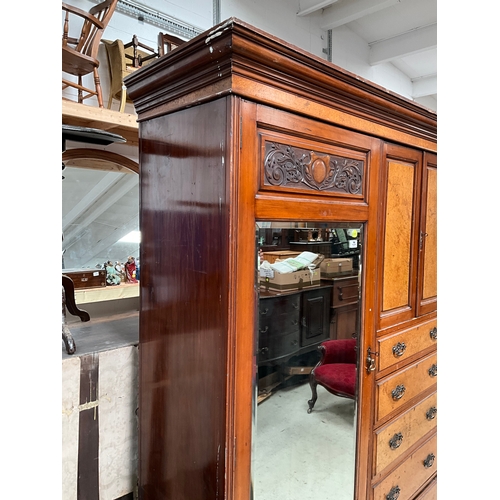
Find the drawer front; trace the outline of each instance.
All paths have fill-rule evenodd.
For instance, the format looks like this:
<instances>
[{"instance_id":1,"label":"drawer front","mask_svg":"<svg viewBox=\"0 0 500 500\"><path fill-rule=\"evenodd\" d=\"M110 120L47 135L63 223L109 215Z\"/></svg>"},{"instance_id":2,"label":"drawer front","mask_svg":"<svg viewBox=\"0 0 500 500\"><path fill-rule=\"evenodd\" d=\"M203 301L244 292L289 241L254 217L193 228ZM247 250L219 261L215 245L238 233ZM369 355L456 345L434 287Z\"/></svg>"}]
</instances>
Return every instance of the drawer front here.
<instances>
[{"instance_id":1,"label":"drawer front","mask_svg":"<svg viewBox=\"0 0 500 500\"><path fill-rule=\"evenodd\" d=\"M417 500L437 500L437 478L435 478L425 489L417 498Z\"/></svg>"},{"instance_id":2,"label":"drawer front","mask_svg":"<svg viewBox=\"0 0 500 500\"><path fill-rule=\"evenodd\" d=\"M334 280L334 285L332 297L332 306L335 307L346 305L355 302L359 301L359 283L357 277L347 278L349 279L339 280Z\"/></svg>"},{"instance_id":3,"label":"drawer front","mask_svg":"<svg viewBox=\"0 0 500 500\"><path fill-rule=\"evenodd\" d=\"M260 298L259 303L259 317L261 321L276 315L297 313L297 318L300 309L301 293L291 295L266 298Z\"/></svg>"},{"instance_id":4,"label":"drawer front","mask_svg":"<svg viewBox=\"0 0 500 500\"><path fill-rule=\"evenodd\" d=\"M425 357L393 375L385 378L377 382L377 407L378 411L377 418L381 419L396 409L402 406L408 401L436 383L437 381L437 354L433 354Z\"/></svg>"},{"instance_id":5,"label":"drawer front","mask_svg":"<svg viewBox=\"0 0 500 500\"><path fill-rule=\"evenodd\" d=\"M378 350L379 354L379 371L386 369L403 360L404 360L426 348L437 345L437 318L423 324L377 340L379 344Z\"/></svg>"},{"instance_id":6,"label":"drawer front","mask_svg":"<svg viewBox=\"0 0 500 500\"><path fill-rule=\"evenodd\" d=\"M409 449L415 443L426 434L436 427L437 423L437 394L435 393L429 396L386 426L379 430L375 433L376 451L376 474L380 473L383 469Z\"/></svg>"},{"instance_id":7,"label":"drawer front","mask_svg":"<svg viewBox=\"0 0 500 500\"><path fill-rule=\"evenodd\" d=\"M287 314L282 314L270 316L261 316L259 324L259 336L266 335L268 336L273 335L282 335L296 331L299 331L300 327L300 322L299 311Z\"/></svg>"},{"instance_id":8,"label":"drawer front","mask_svg":"<svg viewBox=\"0 0 500 500\"><path fill-rule=\"evenodd\" d=\"M437 439L435 434L432 438L425 443L389 475L374 488L373 500L409 500L415 493L437 470Z\"/></svg>"},{"instance_id":9,"label":"drawer front","mask_svg":"<svg viewBox=\"0 0 500 500\"><path fill-rule=\"evenodd\" d=\"M299 331L298 331L284 335L259 335L259 343L257 361L259 362L271 361L291 354L299 349Z\"/></svg>"}]
</instances>

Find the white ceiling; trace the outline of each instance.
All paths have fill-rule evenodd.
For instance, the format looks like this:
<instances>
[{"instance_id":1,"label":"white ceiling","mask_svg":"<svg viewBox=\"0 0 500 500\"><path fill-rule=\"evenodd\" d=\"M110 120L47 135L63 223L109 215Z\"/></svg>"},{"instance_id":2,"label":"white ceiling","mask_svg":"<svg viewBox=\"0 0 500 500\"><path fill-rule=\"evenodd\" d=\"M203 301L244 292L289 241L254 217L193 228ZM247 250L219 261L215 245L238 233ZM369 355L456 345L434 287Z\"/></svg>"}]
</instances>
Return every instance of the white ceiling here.
<instances>
[{"instance_id":1,"label":"white ceiling","mask_svg":"<svg viewBox=\"0 0 500 500\"><path fill-rule=\"evenodd\" d=\"M370 65L390 63L410 78L413 84L412 97L418 100L423 97L430 97L437 100L437 0L300 0L299 16L310 15L321 10L320 23L323 30L335 29L345 25L370 45Z\"/></svg>"}]
</instances>

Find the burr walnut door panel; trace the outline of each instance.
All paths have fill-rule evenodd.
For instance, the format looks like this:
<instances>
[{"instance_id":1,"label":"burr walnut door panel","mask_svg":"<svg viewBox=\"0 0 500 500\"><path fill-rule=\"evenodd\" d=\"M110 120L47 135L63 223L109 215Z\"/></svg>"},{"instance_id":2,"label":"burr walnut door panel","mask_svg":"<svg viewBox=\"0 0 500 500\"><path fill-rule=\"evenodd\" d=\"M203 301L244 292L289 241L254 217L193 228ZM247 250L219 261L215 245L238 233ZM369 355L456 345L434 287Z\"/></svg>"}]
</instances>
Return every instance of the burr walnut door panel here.
<instances>
[{"instance_id":1,"label":"burr walnut door panel","mask_svg":"<svg viewBox=\"0 0 500 500\"><path fill-rule=\"evenodd\" d=\"M381 267L381 278L379 287L380 307L380 327L384 328L410 319L415 316L416 281L416 270L418 246L418 226L420 173L422 153L409 148L386 144L382 198L385 202L383 215L384 219L381 251L383 256Z\"/></svg>"},{"instance_id":2,"label":"burr walnut door panel","mask_svg":"<svg viewBox=\"0 0 500 500\"><path fill-rule=\"evenodd\" d=\"M418 301L417 314L419 315L434 311L437 307L437 157L435 154L425 153L424 160L422 186L422 193L421 226L419 238L419 274Z\"/></svg>"}]
</instances>

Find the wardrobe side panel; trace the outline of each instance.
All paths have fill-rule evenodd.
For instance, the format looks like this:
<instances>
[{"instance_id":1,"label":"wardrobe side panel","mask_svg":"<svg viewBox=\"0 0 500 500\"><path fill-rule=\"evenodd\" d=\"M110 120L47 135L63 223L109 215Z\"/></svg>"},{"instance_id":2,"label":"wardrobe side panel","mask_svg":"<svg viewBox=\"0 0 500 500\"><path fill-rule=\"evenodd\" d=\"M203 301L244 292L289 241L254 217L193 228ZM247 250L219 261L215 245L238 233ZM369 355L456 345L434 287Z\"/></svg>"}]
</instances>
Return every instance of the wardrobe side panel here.
<instances>
[{"instance_id":1,"label":"wardrobe side panel","mask_svg":"<svg viewBox=\"0 0 500 500\"><path fill-rule=\"evenodd\" d=\"M141 272L139 432L139 486L142 500L211 500L224 497L226 414L226 370L228 323L228 201L226 191L225 139L227 135L227 119L226 98L149 120L140 124L141 226L142 237L141 256Z\"/></svg>"}]
</instances>

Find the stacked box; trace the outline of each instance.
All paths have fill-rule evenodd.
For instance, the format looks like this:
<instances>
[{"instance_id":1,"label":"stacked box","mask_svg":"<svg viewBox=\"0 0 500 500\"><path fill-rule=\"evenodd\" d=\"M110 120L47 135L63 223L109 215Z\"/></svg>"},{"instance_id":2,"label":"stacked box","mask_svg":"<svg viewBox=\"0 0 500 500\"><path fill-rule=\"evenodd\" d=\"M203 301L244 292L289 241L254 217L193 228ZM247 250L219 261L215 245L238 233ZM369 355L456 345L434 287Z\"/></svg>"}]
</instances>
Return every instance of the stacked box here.
<instances>
[{"instance_id":1,"label":"stacked box","mask_svg":"<svg viewBox=\"0 0 500 500\"><path fill-rule=\"evenodd\" d=\"M352 272L353 268L353 261L352 257L348 258L328 258L323 260L320 265L321 278L328 278L333 277L341 273Z\"/></svg>"},{"instance_id":2,"label":"stacked box","mask_svg":"<svg viewBox=\"0 0 500 500\"><path fill-rule=\"evenodd\" d=\"M295 272L282 274L275 270L267 269L261 269L260 276L260 285L267 290L274 291L300 290L306 288L317 286L320 284L320 271L318 268L311 271L308 269L300 270Z\"/></svg>"}]
</instances>

